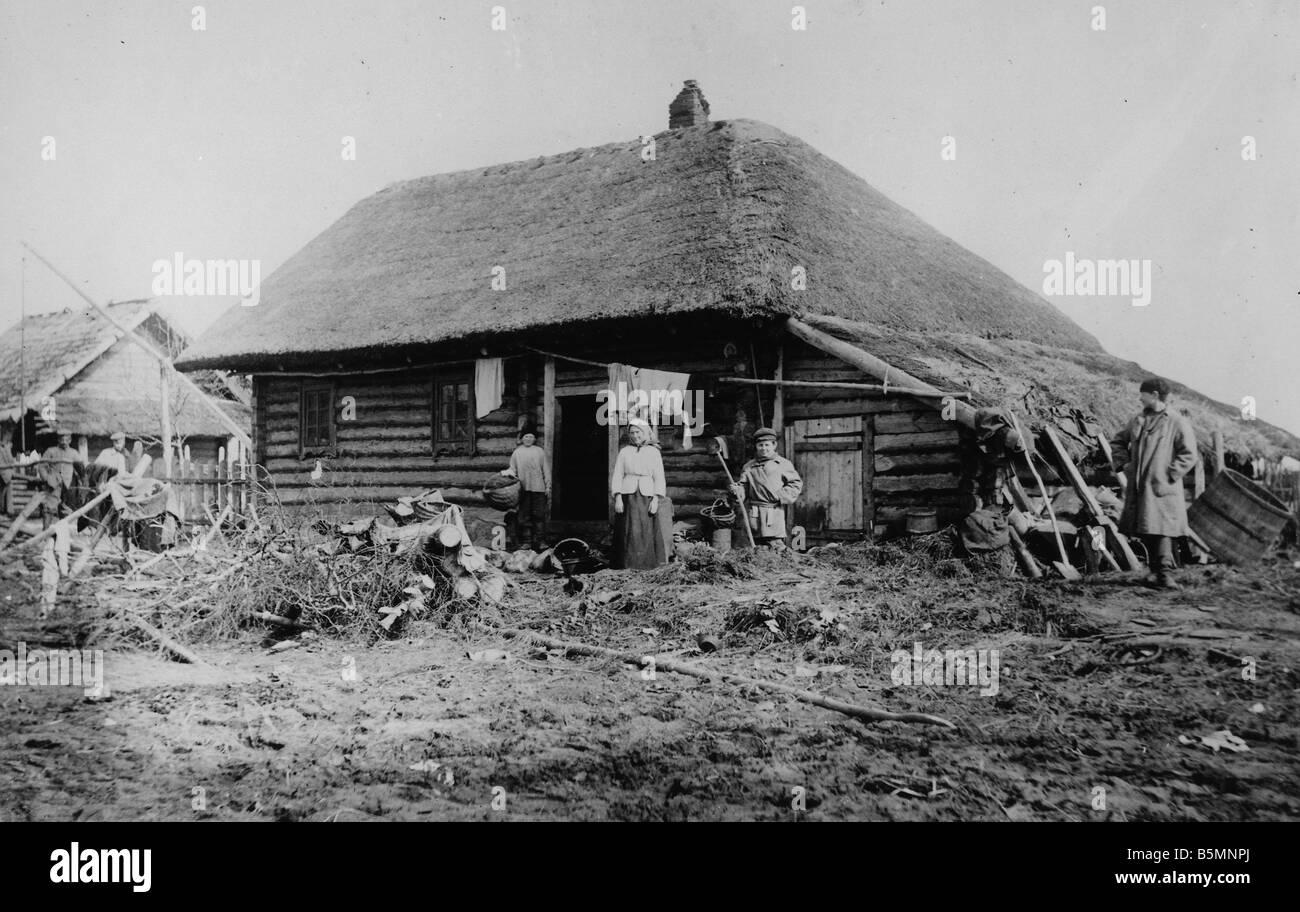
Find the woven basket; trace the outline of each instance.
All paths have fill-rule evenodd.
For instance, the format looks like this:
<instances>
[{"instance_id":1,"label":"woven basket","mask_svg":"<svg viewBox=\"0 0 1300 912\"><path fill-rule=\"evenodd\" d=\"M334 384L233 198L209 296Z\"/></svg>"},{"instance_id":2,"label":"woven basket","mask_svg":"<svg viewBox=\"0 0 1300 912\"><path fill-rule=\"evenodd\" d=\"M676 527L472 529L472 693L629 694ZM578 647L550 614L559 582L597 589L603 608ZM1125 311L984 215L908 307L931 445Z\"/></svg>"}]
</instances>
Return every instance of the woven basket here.
<instances>
[{"instance_id":1,"label":"woven basket","mask_svg":"<svg viewBox=\"0 0 1300 912\"><path fill-rule=\"evenodd\" d=\"M1236 564L1247 564L1259 559L1283 530L1290 517L1285 505L1262 486L1229 469L1223 469L1188 510L1188 524L1223 561Z\"/></svg>"},{"instance_id":2,"label":"woven basket","mask_svg":"<svg viewBox=\"0 0 1300 912\"><path fill-rule=\"evenodd\" d=\"M518 479L499 475L495 475L486 482L482 489L482 494L487 503L497 509L505 511L515 508L519 504L521 489L521 485Z\"/></svg>"}]
</instances>

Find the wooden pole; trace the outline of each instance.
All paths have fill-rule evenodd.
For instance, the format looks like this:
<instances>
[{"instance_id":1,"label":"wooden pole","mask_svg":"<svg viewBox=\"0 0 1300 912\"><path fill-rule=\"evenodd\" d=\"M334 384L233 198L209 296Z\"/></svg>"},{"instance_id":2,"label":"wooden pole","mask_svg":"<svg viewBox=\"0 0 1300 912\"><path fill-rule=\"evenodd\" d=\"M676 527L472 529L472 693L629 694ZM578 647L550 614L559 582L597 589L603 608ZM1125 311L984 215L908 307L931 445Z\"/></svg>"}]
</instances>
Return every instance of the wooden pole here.
<instances>
[{"instance_id":1,"label":"wooden pole","mask_svg":"<svg viewBox=\"0 0 1300 912\"><path fill-rule=\"evenodd\" d=\"M170 359L146 340L120 322L104 308L91 298L41 254L24 242L19 242L55 274L67 284L95 310L117 328L123 332L124 336L144 350L180 380L182 384L197 396L199 401L213 412L225 427L243 442L251 446L249 435L212 399L187 376L175 370Z\"/></svg>"},{"instance_id":2,"label":"wooden pole","mask_svg":"<svg viewBox=\"0 0 1300 912\"><path fill-rule=\"evenodd\" d=\"M1033 452L1019 424L1015 413L1008 410L1022 445L1030 469L1035 479L1044 501L1053 530L1055 539L1060 557L1060 562L1052 565L1067 579L1078 579L1079 575L1070 563L1068 555L1063 542L1050 497L1038 471L1033 462Z\"/></svg>"},{"instance_id":3,"label":"wooden pole","mask_svg":"<svg viewBox=\"0 0 1300 912\"><path fill-rule=\"evenodd\" d=\"M1217 430L1213 432L1212 437L1214 452L1214 478L1225 469L1225 450L1222 432Z\"/></svg>"},{"instance_id":4,"label":"wooden pole","mask_svg":"<svg viewBox=\"0 0 1300 912\"><path fill-rule=\"evenodd\" d=\"M774 381L777 386L774 396L772 427L780 439L784 434L784 341L782 337L777 343L777 361L774 376ZM787 458L791 458L787 452Z\"/></svg>"},{"instance_id":5,"label":"wooden pole","mask_svg":"<svg viewBox=\"0 0 1300 912\"><path fill-rule=\"evenodd\" d=\"M556 437L556 420L557 404L555 398L556 372L555 357L546 355L543 370L543 445L545 464L552 477L552 496L547 498L547 505L545 518L549 524L554 512L552 502L559 489L556 480L559 474L554 462Z\"/></svg>"},{"instance_id":6,"label":"wooden pole","mask_svg":"<svg viewBox=\"0 0 1300 912\"><path fill-rule=\"evenodd\" d=\"M0 540L0 552L2 552L19 532L22 526L42 505L48 495L43 491L38 491L34 495L16 518Z\"/></svg>"},{"instance_id":7,"label":"wooden pole","mask_svg":"<svg viewBox=\"0 0 1300 912\"><path fill-rule=\"evenodd\" d=\"M1115 548L1125 570L1140 570L1144 567L1132 550L1127 540L1110 519L1105 515L1092 491L1087 485L1050 423L1045 425L1045 433L1067 475L1067 479L1093 516L1095 521L1105 529L1108 544Z\"/></svg>"},{"instance_id":8,"label":"wooden pole","mask_svg":"<svg viewBox=\"0 0 1300 912\"><path fill-rule=\"evenodd\" d=\"M887 388L883 385L836 381L823 381L769 380L734 377L718 377L717 382L732 384L786 387L801 387L882 392ZM965 395L965 393L952 393L900 387L891 384L887 387L889 392L931 398Z\"/></svg>"},{"instance_id":9,"label":"wooden pole","mask_svg":"<svg viewBox=\"0 0 1300 912\"><path fill-rule=\"evenodd\" d=\"M899 386L923 392L926 396L949 397L936 388L924 382L851 344L835 338L794 317L788 317L784 326L790 334L817 348L830 354L870 375L882 380L893 389ZM951 397L957 422L963 426L973 430L975 409L959 399Z\"/></svg>"},{"instance_id":10,"label":"wooden pole","mask_svg":"<svg viewBox=\"0 0 1300 912\"><path fill-rule=\"evenodd\" d=\"M171 401L170 397L169 370L168 366L160 363L160 396L161 432L163 444L162 455L165 475L169 480L172 476L172 446Z\"/></svg>"},{"instance_id":11,"label":"wooden pole","mask_svg":"<svg viewBox=\"0 0 1300 912\"><path fill-rule=\"evenodd\" d=\"M101 502L110 496L111 491L105 491L88 502L82 507L68 516L56 522L47 529L30 539L22 543L19 547L26 547L36 542L44 540L54 534L60 523L68 523L68 528L72 528L72 521L79 518Z\"/></svg>"}]
</instances>

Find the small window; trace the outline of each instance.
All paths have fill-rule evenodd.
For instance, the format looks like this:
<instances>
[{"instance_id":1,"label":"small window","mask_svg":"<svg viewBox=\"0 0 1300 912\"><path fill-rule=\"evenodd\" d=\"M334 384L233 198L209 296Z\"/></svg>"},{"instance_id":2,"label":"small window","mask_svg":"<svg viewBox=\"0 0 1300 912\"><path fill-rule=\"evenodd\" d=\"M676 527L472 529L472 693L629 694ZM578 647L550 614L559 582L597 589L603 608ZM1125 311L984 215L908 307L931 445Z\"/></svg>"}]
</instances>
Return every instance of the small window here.
<instances>
[{"instance_id":1,"label":"small window","mask_svg":"<svg viewBox=\"0 0 1300 912\"><path fill-rule=\"evenodd\" d=\"M435 377L433 388L432 448L435 456L445 454L470 455L474 454L474 443L475 435L472 378L469 374L440 374Z\"/></svg>"},{"instance_id":2,"label":"small window","mask_svg":"<svg viewBox=\"0 0 1300 912\"><path fill-rule=\"evenodd\" d=\"M333 402L334 398L332 385L304 384L301 396L300 423L300 448L303 454L318 452L333 447L335 434Z\"/></svg>"}]
</instances>

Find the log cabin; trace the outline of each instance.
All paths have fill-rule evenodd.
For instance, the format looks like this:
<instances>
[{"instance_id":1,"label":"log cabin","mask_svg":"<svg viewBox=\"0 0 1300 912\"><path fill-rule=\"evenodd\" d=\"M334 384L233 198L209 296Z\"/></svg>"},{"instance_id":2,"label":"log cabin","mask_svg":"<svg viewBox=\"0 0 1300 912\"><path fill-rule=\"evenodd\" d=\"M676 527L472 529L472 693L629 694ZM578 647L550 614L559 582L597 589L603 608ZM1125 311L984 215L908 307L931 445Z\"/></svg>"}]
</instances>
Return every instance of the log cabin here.
<instances>
[{"instance_id":1,"label":"log cabin","mask_svg":"<svg viewBox=\"0 0 1300 912\"><path fill-rule=\"evenodd\" d=\"M483 482L505 466L522 427L536 427L553 469L550 533L606 541L611 513L608 483L622 427L602 420L602 406L624 366L685 376L697 427L659 426L669 494L678 517L698 512L725 494L726 474L699 436L724 438L733 474L754 451L749 437L760 424L774 426L806 484L791 518L813 542L900 532L910 510L934 509L943 523L972 508L971 415L973 408L1013 402L1038 417L1065 406L1108 415L1135 412L1140 367L1106 355L1098 341L1047 302L797 138L752 119L712 121L699 85L689 81L670 105L668 130L630 141L394 184L359 203L267 278L258 307L233 309L177 360L181 370L216 368L253 375L254 453L284 506L361 514L403 495L434 487L465 508L476 539L504 517L479 494ZM1233 410L1179 387L1196 424L1214 424L1265 447L1276 429L1231 427Z\"/></svg>"}]
</instances>

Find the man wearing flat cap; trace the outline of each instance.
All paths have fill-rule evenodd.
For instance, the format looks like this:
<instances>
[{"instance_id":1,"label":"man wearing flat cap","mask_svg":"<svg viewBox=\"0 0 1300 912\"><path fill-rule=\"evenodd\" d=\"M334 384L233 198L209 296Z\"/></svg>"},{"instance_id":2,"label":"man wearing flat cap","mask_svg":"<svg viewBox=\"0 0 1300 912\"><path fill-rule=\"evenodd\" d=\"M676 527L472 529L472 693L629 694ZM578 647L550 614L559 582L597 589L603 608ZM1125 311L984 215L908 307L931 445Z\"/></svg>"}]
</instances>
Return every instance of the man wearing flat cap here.
<instances>
[{"instance_id":1,"label":"man wearing flat cap","mask_svg":"<svg viewBox=\"0 0 1300 912\"><path fill-rule=\"evenodd\" d=\"M58 517L76 509L76 496L74 484L80 469L85 467L79 450L72 448L72 432L60 428L57 436L58 444L43 451L38 474L49 491L43 504L43 518L47 527Z\"/></svg>"},{"instance_id":2,"label":"man wearing flat cap","mask_svg":"<svg viewBox=\"0 0 1300 912\"><path fill-rule=\"evenodd\" d=\"M803 482L791 461L775 453L777 436L771 428L757 429L753 437L757 455L743 466L740 480L731 487L732 492L746 509L746 513L756 544L778 547L784 546L786 534L784 507L795 502L802 491Z\"/></svg>"},{"instance_id":3,"label":"man wearing flat cap","mask_svg":"<svg viewBox=\"0 0 1300 912\"><path fill-rule=\"evenodd\" d=\"M127 468L125 449L126 435L120 431L111 435L112 447L101 450L95 461L95 465L105 467L112 470L106 477L113 477L126 474Z\"/></svg>"}]
</instances>

